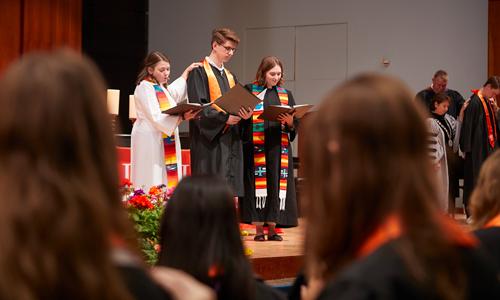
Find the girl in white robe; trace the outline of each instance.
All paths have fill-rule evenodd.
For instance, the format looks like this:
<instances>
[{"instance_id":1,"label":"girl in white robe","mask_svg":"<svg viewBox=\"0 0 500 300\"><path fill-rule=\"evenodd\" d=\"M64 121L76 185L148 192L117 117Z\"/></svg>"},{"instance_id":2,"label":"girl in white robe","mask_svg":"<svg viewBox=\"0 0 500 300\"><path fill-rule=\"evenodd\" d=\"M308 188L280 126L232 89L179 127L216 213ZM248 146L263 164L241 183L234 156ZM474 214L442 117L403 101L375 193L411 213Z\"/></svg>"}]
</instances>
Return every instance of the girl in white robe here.
<instances>
[{"instance_id":1,"label":"girl in white robe","mask_svg":"<svg viewBox=\"0 0 500 300\"><path fill-rule=\"evenodd\" d=\"M146 57L143 69L138 77L138 84L134 93L137 118L134 124L131 135L131 180L136 188L142 188L147 191L150 187L162 184L168 185L165 162L164 144L162 134L175 135L175 148L177 167L177 177L179 181L182 176L182 171L181 151L178 130L178 126L181 121L191 119L197 114L190 111L181 116L167 115L161 112L160 105L155 86L159 86L165 95L171 107L187 98L187 86L186 81L188 73L200 64L194 63L189 66L177 80L165 87L170 75L170 64L166 56L159 52L152 52Z\"/></svg>"}]
</instances>

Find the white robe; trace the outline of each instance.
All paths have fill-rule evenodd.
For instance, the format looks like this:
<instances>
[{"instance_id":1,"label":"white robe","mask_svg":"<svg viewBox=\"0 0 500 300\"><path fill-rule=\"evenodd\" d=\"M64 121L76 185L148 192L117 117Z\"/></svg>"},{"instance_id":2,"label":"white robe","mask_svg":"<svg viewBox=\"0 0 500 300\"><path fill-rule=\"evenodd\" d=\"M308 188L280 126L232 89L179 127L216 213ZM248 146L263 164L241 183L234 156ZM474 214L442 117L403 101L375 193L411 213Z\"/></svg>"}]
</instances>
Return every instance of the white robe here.
<instances>
[{"instance_id":1,"label":"white robe","mask_svg":"<svg viewBox=\"0 0 500 300\"><path fill-rule=\"evenodd\" d=\"M154 84L148 81L143 80L136 88L134 93L137 118L133 126L131 137L131 180L135 188L143 188L146 192L152 186L163 184L167 185L167 181L162 133L169 135L175 133L175 142L177 162L178 176L180 181L182 173L181 150L178 131L177 127L181 120L179 116L172 116L161 113L159 103L154 88ZM168 89L162 88L167 96L169 103L173 106L187 98L187 87L186 80L180 77L169 85Z\"/></svg>"}]
</instances>

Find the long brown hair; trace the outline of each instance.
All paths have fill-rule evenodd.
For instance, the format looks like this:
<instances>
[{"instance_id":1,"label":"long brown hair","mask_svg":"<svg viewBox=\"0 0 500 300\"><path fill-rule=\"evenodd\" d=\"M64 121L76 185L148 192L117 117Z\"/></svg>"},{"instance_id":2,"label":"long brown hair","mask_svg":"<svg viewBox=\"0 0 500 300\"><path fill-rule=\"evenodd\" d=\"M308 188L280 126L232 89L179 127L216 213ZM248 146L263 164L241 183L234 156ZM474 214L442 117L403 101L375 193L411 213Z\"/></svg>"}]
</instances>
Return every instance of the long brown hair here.
<instances>
[{"instance_id":1,"label":"long brown hair","mask_svg":"<svg viewBox=\"0 0 500 300\"><path fill-rule=\"evenodd\" d=\"M418 109L412 100L412 95L403 83L393 78L374 74L369 74L356 77L346 82L326 97L307 126L306 145L304 164L306 179L306 213L308 220L306 246L308 265L315 271L315 275L328 281L356 259L356 253L371 234L392 214L398 215L401 219L405 234L398 247L411 273L422 285L433 288L445 299L452 299L463 292L460 268L450 242L445 240L437 219L438 205L427 147L427 131L424 113ZM433 263L438 257L441 264Z\"/></svg>"},{"instance_id":2,"label":"long brown hair","mask_svg":"<svg viewBox=\"0 0 500 300\"><path fill-rule=\"evenodd\" d=\"M475 227L480 228L487 224L492 219L500 213L500 151L496 151L482 164L479 176L474 190L471 197L471 209Z\"/></svg>"},{"instance_id":3,"label":"long brown hair","mask_svg":"<svg viewBox=\"0 0 500 300\"><path fill-rule=\"evenodd\" d=\"M25 56L7 71L0 85L0 148L0 242L0 299L126 299L130 298L111 260L111 238L127 235L130 230L120 199L114 142L105 102L105 87L101 76L91 61L66 51L53 54L37 53Z\"/></svg>"},{"instance_id":4,"label":"long brown hair","mask_svg":"<svg viewBox=\"0 0 500 300\"><path fill-rule=\"evenodd\" d=\"M154 68L159 62L164 61L170 64L170 61L166 55L161 52L157 51L153 51L146 56L143 63L143 66L137 77L136 84L139 85L141 81L148 77L150 75L148 72L148 68Z\"/></svg>"},{"instance_id":5,"label":"long brown hair","mask_svg":"<svg viewBox=\"0 0 500 300\"><path fill-rule=\"evenodd\" d=\"M265 86L266 84L266 73L270 70L276 66L279 66L281 69L281 77L278 83L277 82L277 86L281 86L284 82L283 75L284 77L284 71L282 62L277 57L273 56L268 56L263 58L260 64L256 73L256 80L258 84L258 85Z\"/></svg>"}]
</instances>

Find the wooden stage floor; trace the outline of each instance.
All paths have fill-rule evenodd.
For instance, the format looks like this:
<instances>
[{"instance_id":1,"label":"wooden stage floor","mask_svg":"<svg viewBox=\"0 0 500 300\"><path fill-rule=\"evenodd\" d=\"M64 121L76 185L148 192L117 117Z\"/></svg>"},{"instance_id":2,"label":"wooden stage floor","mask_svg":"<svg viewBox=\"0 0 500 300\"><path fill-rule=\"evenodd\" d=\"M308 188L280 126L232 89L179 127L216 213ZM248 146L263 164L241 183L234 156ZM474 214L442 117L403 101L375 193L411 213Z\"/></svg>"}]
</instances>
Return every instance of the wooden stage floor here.
<instances>
[{"instance_id":1,"label":"wooden stage floor","mask_svg":"<svg viewBox=\"0 0 500 300\"><path fill-rule=\"evenodd\" d=\"M248 230L249 235L243 237L245 248L251 249L253 253L249 256L255 272L264 280L278 280L294 278L302 267L304 250L303 251L304 233L304 221L299 219L299 226L292 228L284 228L282 233L283 241L271 241L257 242L253 240L255 233L254 228Z\"/></svg>"}]
</instances>

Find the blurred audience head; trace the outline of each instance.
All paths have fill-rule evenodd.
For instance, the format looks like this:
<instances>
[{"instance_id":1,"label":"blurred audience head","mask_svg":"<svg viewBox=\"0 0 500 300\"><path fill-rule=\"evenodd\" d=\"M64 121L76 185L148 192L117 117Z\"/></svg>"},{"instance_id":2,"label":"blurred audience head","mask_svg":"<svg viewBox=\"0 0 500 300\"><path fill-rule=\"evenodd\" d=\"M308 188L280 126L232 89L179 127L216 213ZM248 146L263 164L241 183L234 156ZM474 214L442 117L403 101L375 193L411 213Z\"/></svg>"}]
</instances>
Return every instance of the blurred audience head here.
<instances>
[{"instance_id":1,"label":"blurred audience head","mask_svg":"<svg viewBox=\"0 0 500 300\"><path fill-rule=\"evenodd\" d=\"M252 286L253 278L249 263L244 253L233 195L230 188L224 180L216 176L201 175L183 178L168 201L162 220L160 235L161 251L159 257L159 265L180 269L190 274L200 281L214 288L217 292L219 297L225 298L233 296L252 298L253 292Z\"/></svg>"},{"instance_id":2,"label":"blurred audience head","mask_svg":"<svg viewBox=\"0 0 500 300\"><path fill-rule=\"evenodd\" d=\"M393 216L399 220L405 239L400 250L406 264L417 280L423 284L432 273L439 294L460 293L460 288L450 292L446 289L451 285L454 279L449 268L454 265L455 261L443 259L442 266L436 266L430 261L451 252L450 241L446 239L439 221L436 188L427 146L428 131L425 122L425 115L412 100L412 93L400 80L383 75L363 74L346 81L326 97L307 125L304 164L306 181L305 190L306 214L307 218L306 255L309 271L313 275L328 280L356 259L362 246L377 229ZM456 272L456 278L460 278L460 272Z\"/></svg>"},{"instance_id":3,"label":"blurred audience head","mask_svg":"<svg viewBox=\"0 0 500 300\"><path fill-rule=\"evenodd\" d=\"M2 196L0 214L0 272L3 278L0 284L0 299L53 299L57 298L86 299L125 299L129 298L110 259L111 240L115 237L127 234L129 226L120 201L114 142L105 97L106 90L102 77L93 63L80 55L67 51L52 53L35 53L24 56L9 68L0 82L0 189Z\"/></svg>"},{"instance_id":4,"label":"blurred audience head","mask_svg":"<svg viewBox=\"0 0 500 300\"><path fill-rule=\"evenodd\" d=\"M500 152L496 151L482 164L479 176L475 188L471 197L471 208L474 225L478 228L482 228L491 220L500 214Z\"/></svg>"}]
</instances>

